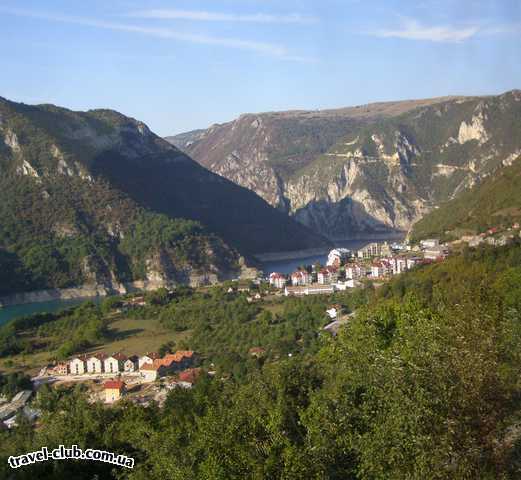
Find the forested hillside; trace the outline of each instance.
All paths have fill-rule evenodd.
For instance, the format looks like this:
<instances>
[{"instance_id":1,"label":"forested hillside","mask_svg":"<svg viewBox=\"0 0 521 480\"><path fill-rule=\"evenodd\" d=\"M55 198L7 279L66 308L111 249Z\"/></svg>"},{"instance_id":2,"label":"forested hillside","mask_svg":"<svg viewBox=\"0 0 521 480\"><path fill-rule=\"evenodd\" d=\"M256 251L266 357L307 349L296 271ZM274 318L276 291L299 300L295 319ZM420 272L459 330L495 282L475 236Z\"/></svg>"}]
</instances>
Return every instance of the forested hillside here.
<instances>
[{"instance_id":1,"label":"forested hillside","mask_svg":"<svg viewBox=\"0 0 521 480\"><path fill-rule=\"evenodd\" d=\"M139 281L157 285L191 281L198 278L220 278L241 273L239 257L258 252L287 250L327 245L324 240L270 206L255 194L206 170L175 148L149 131L143 123L109 110L75 112L50 105L30 106L0 99L0 295L27 290L70 287L88 283L119 292L124 283Z\"/></svg>"},{"instance_id":2,"label":"forested hillside","mask_svg":"<svg viewBox=\"0 0 521 480\"><path fill-rule=\"evenodd\" d=\"M8 455L63 443L110 450L136 458L134 470L118 469L96 462L49 462L17 470L14 478L66 479L118 478L141 479L367 479L517 479L521 473L521 411L519 406L521 358L521 243L505 247L468 250L441 263L417 268L382 287L322 298L357 311L336 338L320 332L319 325L326 320L320 298L289 304L276 315L255 316L256 307L241 300L241 294L229 294L218 288L203 296L189 291L154 309L172 329L195 329L183 346L200 349L208 363L219 358L219 352L236 352L234 361L217 361L217 376L201 379L192 390L176 389L170 393L163 408L139 406L123 402L112 408L89 403L79 387L71 390L44 388L38 393L38 405L44 412L40 428L34 430L24 423L11 432L0 432L1 468L6 476L13 473L6 464ZM268 355L257 359L246 354L250 346L265 345ZM287 329L286 345L272 341ZM207 333L199 337L198 328Z\"/></svg>"},{"instance_id":3,"label":"forested hillside","mask_svg":"<svg viewBox=\"0 0 521 480\"><path fill-rule=\"evenodd\" d=\"M271 203L312 229L334 239L392 230L407 231L412 224L441 203L456 197L495 171L511 164L521 154L521 91L514 90L497 96L479 97L456 97L384 104L361 106L357 108L314 112L286 112L243 115L234 122L213 126L204 132L197 131L193 136L179 136L178 140L195 159L212 170L256 192Z\"/></svg>"},{"instance_id":4,"label":"forested hillside","mask_svg":"<svg viewBox=\"0 0 521 480\"><path fill-rule=\"evenodd\" d=\"M517 158L512 165L496 172L479 184L450 201L443 204L414 224L411 234L411 239L415 241L432 236L442 235L447 238L457 238L465 234L475 234L483 232L490 228L497 227L504 229L509 227L515 222L521 221L521 159Z\"/></svg>"}]
</instances>

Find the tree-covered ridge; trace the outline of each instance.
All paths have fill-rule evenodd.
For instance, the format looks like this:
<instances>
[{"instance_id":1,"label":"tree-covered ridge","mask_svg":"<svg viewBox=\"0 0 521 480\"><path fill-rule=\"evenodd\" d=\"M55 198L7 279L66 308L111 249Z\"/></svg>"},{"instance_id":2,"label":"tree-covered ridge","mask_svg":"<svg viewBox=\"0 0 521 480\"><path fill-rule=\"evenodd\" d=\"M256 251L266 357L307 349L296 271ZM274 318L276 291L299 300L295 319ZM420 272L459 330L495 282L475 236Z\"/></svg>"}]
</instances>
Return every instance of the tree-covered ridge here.
<instances>
[{"instance_id":1,"label":"tree-covered ridge","mask_svg":"<svg viewBox=\"0 0 521 480\"><path fill-rule=\"evenodd\" d=\"M481 233L493 227L498 227L502 230L509 227L515 222L521 222L521 161L518 157L512 165L496 172L471 189L461 194L456 198L443 204L416 223L413 227L410 237L415 241L433 236L443 236L449 238L457 238L465 234L474 234Z\"/></svg>"},{"instance_id":2,"label":"tree-covered ridge","mask_svg":"<svg viewBox=\"0 0 521 480\"><path fill-rule=\"evenodd\" d=\"M326 300L356 305L357 312L335 338L318 334L319 298L287 304L288 310L279 311L280 322L293 322L292 315L315 320L300 325L315 339L313 348L299 350L300 341L293 339L292 356L269 356L249 361L222 363L215 378L202 378L192 390L172 390L163 408L138 406L124 401L111 409L89 403L79 387L71 391L43 388L38 395L38 406L44 411L38 430L23 422L15 431L0 433L1 468L8 474L7 457L47 445L70 444L110 450L132 456L137 461L134 470L116 470L102 463L65 461L25 467L14 472L15 478L75 478L182 479L394 479L517 479L521 471L520 396L521 344L521 243L502 248L469 250L440 264L418 268L395 279L388 286ZM192 327L200 317L204 326L224 326L230 317L243 317L248 324L258 306L242 303L241 296L217 289L205 296L187 291L155 307L175 329L185 317ZM218 328L206 342L221 344L223 352L233 345L226 334L215 338ZM221 298L221 313L196 312L202 305L214 306L215 299ZM263 332L261 339L249 338L244 345L267 339Z\"/></svg>"},{"instance_id":3,"label":"tree-covered ridge","mask_svg":"<svg viewBox=\"0 0 521 480\"><path fill-rule=\"evenodd\" d=\"M186 218L200 222L210 231L218 235L228 244L244 253L287 250L325 245L324 240L272 208L254 194L204 169L169 143L153 134L143 123L111 110L93 110L86 112L75 112L51 105L28 106L0 99L0 133L4 140L0 149L0 169L21 175L54 179L59 176L78 177L89 180L108 180L110 185L143 207L173 218Z\"/></svg>"},{"instance_id":4,"label":"tree-covered ridge","mask_svg":"<svg viewBox=\"0 0 521 480\"><path fill-rule=\"evenodd\" d=\"M164 267L149 264L160 254L172 264L171 281L186 281L183 271L217 272L237 268L237 254L216 237L210 234L197 222L181 219L174 219L144 209L103 181L92 182L76 177L57 176L38 179L6 173L0 180L0 295L20 291L55 288L63 288L95 283L115 287L120 283L146 279L151 267L160 270Z\"/></svg>"}]
</instances>

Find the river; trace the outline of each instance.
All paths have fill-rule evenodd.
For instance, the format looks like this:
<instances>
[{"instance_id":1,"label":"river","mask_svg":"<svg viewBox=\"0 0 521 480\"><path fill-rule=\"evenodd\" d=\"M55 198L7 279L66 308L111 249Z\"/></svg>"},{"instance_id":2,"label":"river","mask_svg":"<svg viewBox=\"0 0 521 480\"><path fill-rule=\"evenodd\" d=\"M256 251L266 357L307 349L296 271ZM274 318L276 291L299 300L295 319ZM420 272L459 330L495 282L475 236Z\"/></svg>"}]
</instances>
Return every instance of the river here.
<instances>
[{"instance_id":1,"label":"river","mask_svg":"<svg viewBox=\"0 0 521 480\"><path fill-rule=\"evenodd\" d=\"M262 269L265 275L268 275L272 272L277 272L285 274L290 274L302 265L312 265L318 262L323 265L326 265L328 253L329 252L302 258L294 259L283 259L272 261L268 261L262 262ZM403 240L404 236L393 235L388 238L366 239L347 240L335 244L334 248L347 248L351 250L357 250L372 242L376 242L380 243L386 241L391 242L399 242Z\"/></svg>"},{"instance_id":2,"label":"river","mask_svg":"<svg viewBox=\"0 0 521 480\"><path fill-rule=\"evenodd\" d=\"M57 300L19 305L7 306L0 309L0 325L1 325L12 319L37 313L42 313L46 312L50 313L57 312L82 303L89 300L96 302L100 302L100 297L95 297L91 298L80 298L64 300Z\"/></svg>"}]
</instances>

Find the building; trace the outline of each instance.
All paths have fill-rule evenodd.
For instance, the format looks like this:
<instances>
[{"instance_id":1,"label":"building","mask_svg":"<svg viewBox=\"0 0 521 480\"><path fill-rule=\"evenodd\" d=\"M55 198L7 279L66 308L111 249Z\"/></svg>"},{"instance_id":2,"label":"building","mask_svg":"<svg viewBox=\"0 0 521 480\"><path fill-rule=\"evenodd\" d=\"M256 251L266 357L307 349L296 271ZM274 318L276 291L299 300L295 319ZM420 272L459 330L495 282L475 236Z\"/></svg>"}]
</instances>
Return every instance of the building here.
<instances>
[{"instance_id":1,"label":"building","mask_svg":"<svg viewBox=\"0 0 521 480\"><path fill-rule=\"evenodd\" d=\"M375 257L379 257L389 255L392 253L389 245L387 242L379 243L374 242L370 243L361 249L357 251L357 257L361 259L365 259Z\"/></svg>"},{"instance_id":2,"label":"building","mask_svg":"<svg viewBox=\"0 0 521 480\"><path fill-rule=\"evenodd\" d=\"M125 389L125 383L121 381L117 380L109 380L104 383L105 403L112 403L120 399L124 395Z\"/></svg>"},{"instance_id":3,"label":"building","mask_svg":"<svg viewBox=\"0 0 521 480\"><path fill-rule=\"evenodd\" d=\"M387 270L385 264L382 262L376 262L371 265L371 277L374 278L378 278L383 277L386 273Z\"/></svg>"},{"instance_id":4,"label":"building","mask_svg":"<svg viewBox=\"0 0 521 480\"><path fill-rule=\"evenodd\" d=\"M146 382L151 382L155 381L158 377L159 376L158 371L158 367L152 363L145 363L140 368L140 372L142 376Z\"/></svg>"},{"instance_id":5,"label":"building","mask_svg":"<svg viewBox=\"0 0 521 480\"><path fill-rule=\"evenodd\" d=\"M317 276L317 280L320 285L326 285L336 281L338 278L338 269L333 266L328 266L318 272Z\"/></svg>"},{"instance_id":6,"label":"building","mask_svg":"<svg viewBox=\"0 0 521 480\"><path fill-rule=\"evenodd\" d=\"M265 355L266 351L264 348L260 347L253 347L249 349L248 353L252 356L259 358L263 357Z\"/></svg>"},{"instance_id":7,"label":"building","mask_svg":"<svg viewBox=\"0 0 521 480\"><path fill-rule=\"evenodd\" d=\"M86 360L84 356L77 356L79 357L74 357L69 363L69 369L71 374L76 375L80 375L85 373L87 369L86 362Z\"/></svg>"},{"instance_id":8,"label":"building","mask_svg":"<svg viewBox=\"0 0 521 480\"><path fill-rule=\"evenodd\" d=\"M125 362L128 358L128 357L118 352L104 359L104 369L106 373L118 373L124 371L124 366Z\"/></svg>"},{"instance_id":9,"label":"building","mask_svg":"<svg viewBox=\"0 0 521 480\"><path fill-rule=\"evenodd\" d=\"M158 359L161 357L155 352L147 352L146 354L140 357L139 356L138 365L139 369L141 370L143 365L147 363L148 363L152 364L154 360Z\"/></svg>"},{"instance_id":10,"label":"building","mask_svg":"<svg viewBox=\"0 0 521 480\"><path fill-rule=\"evenodd\" d=\"M179 375L179 381L184 382L186 382L192 384L199 378L202 373L202 372L201 368L192 368L182 371Z\"/></svg>"},{"instance_id":11,"label":"building","mask_svg":"<svg viewBox=\"0 0 521 480\"><path fill-rule=\"evenodd\" d=\"M440 245L437 246L429 247L424 250L424 258L428 260L434 260L443 259L447 256L447 252L446 248Z\"/></svg>"},{"instance_id":12,"label":"building","mask_svg":"<svg viewBox=\"0 0 521 480\"><path fill-rule=\"evenodd\" d=\"M291 282L293 286L298 286L307 285L311 283L311 275L305 270L297 270L291 274Z\"/></svg>"},{"instance_id":13,"label":"building","mask_svg":"<svg viewBox=\"0 0 521 480\"><path fill-rule=\"evenodd\" d=\"M366 268L365 266L358 263L351 263L347 265L345 270L347 279L356 279L361 278L366 276Z\"/></svg>"},{"instance_id":14,"label":"building","mask_svg":"<svg viewBox=\"0 0 521 480\"><path fill-rule=\"evenodd\" d=\"M326 294L330 294L335 292L335 285L322 285L312 284L314 285L302 286L291 287L289 286L285 287L285 296L301 296L305 295Z\"/></svg>"},{"instance_id":15,"label":"building","mask_svg":"<svg viewBox=\"0 0 521 480\"><path fill-rule=\"evenodd\" d=\"M124 368L123 366L124 372L125 372L129 373L137 371L139 367L139 358L135 355L128 357L126 361L124 363Z\"/></svg>"},{"instance_id":16,"label":"building","mask_svg":"<svg viewBox=\"0 0 521 480\"><path fill-rule=\"evenodd\" d=\"M59 362L54 368L53 370L55 375L59 375L61 376L68 375L70 372L70 368L68 363L66 362Z\"/></svg>"},{"instance_id":17,"label":"building","mask_svg":"<svg viewBox=\"0 0 521 480\"><path fill-rule=\"evenodd\" d=\"M440 243L439 244L439 239L424 239L426 240L422 240L420 243L421 248L426 249L431 248L438 247Z\"/></svg>"},{"instance_id":18,"label":"building","mask_svg":"<svg viewBox=\"0 0 521 480\"><path fill-rule=\"evenodd\" d=\"M338 268L345 263L347 259L351 257L351 251L346 248L337 248L329 251L327 262L327 266L334 266Z\"/></svg>"},{"instance_id":19,"label":"building","mask_svg":"<svg viewBox=\"0 0 521 480\"><path fill-rule=\"evenodd\" d=\"M104 369L104 362L107 356L103 353L98 353L88 358L86 368L87 372L93 374L98 374L103 373Z\"/></svg>"},{"instance_id":20,"label":"building","mask_svg":"<svg viewBox=\"0 0 521 480\"><path fill-rule=\"evenodd\" d=\"M274 286L275 288L282 289L285 287L287 281L285 276L280 273L274 272L269 275L269 281L270 285Z\"/></svg>"}]
</instances>

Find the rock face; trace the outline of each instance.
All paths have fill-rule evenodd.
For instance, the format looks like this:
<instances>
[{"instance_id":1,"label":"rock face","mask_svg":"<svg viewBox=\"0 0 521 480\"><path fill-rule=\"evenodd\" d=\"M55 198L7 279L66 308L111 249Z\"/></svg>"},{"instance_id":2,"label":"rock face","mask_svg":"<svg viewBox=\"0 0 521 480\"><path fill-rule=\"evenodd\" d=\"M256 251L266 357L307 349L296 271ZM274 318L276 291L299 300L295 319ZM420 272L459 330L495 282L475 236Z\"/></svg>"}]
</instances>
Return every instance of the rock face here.
<instances>
[{"instance_id":1,"label":"rock face","mask_svg":"<svg viewBox=\"0 0 521 480\"><path fill-rule=\"evenodd\" d=\"M182 283L197 284L214 282L220 279L252 274L243 258L251 259L253 253L328 246L326 240L271 206L253 192L207 170L169 143L155 135L141 122L110 110L75 112L50 105L28 106L0 98L0 296L27 291L59 291L85 285L92 291L123 292L127 288L151 288Z\"/></svg>"},{"instance_id":2,"label":"rock face","mask_svg":"<svg viewBox=\"0 0 521 480\"><path fill-rule=\"evenodd\" d=\"M521 116L521 95L518 90L494 97L451 97L424 101L396 103L324 112L288 112L242 116L234 122L211 127L205 132L170 138L202 164L219 174L258 193L270 203L312 229L335 239L370 233L409 229L412 224L440 203L450 199L479 182L493 171L512 162L521 148L520 120Z\"/></svg>"}]
</instances>

